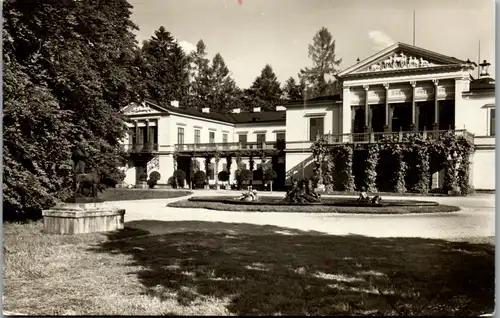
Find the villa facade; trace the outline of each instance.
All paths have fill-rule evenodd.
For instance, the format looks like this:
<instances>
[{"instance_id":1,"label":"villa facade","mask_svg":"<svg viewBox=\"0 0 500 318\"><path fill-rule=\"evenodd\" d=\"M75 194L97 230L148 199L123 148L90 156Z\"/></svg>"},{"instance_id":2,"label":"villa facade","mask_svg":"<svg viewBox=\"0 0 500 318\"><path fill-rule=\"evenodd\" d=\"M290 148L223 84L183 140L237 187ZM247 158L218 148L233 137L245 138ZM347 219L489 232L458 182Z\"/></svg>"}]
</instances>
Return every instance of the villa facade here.
<instances>
[{"instance_id":1,"label":"villa facade","mask_svg":"<svg viewBox=\"0 0 500 318\"><path fill-rule=\"evenodd\" d=\"M495 82L487 73L487 63L475 64L402 43L396 44L340 72L336 77L343 90L338 95L288 103L274 112L263 112L257 107L251 112L241 112L237 109L228 114L210 113L207 108L202 111L194 109L181 109L176 101L166 108L147 100L141 105L130 105L124 109L130 132L124 143L130 155L126 170L126 183L135 185L141 172L159 171L161 176L160 184L166 184L175 169L183 169L188 175L190 160L198 161L200 169L204 170L204 159L210 160L212 171L225 170L228 166L227 160L235 160L238 152L242 153L242 161L246 168L258 170L261 165L270 165L278 174L277 187L284 186L290 183L291 178L299 179L310 177L314 174L310 147L317 137L326 135L330 143L347 143L364 144L376 142L381 135L452 130L471 139L476 147L472 157L470 183L476 189L495 189ZM433 176L434 186L440 187L443 172L435 171ZM475 79L470 73L477 67L481 67L481 75ZM217 183L216 171L209 176L210 183ZM232 161L230 182L233 178L237 165ZM213 151L223 155L219 161L213 157Z\"/></svg>"}]
</instances>

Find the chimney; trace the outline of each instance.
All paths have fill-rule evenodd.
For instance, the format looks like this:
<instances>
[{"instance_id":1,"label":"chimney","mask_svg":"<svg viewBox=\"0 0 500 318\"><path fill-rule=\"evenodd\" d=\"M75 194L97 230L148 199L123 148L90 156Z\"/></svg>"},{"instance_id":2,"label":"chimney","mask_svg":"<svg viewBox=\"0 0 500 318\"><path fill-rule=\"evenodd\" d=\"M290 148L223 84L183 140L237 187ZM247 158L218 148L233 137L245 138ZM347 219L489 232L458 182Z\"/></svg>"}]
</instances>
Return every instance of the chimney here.
<instances>
[{"instance_id":1,"label":"chimney","mask_svg":"<svg viewBox=\"0 0 500 318\"><path fill-rule=\"evenodd\" d=\"M261 107L254 107L253 110L253 112L260 112L261 111Z\"/></svg>"},{"instance_id":2,"label":"chimney","mask_svg":"<svg viewBox=\"0 0 500 318\"><path fill-rule=\"evenodd\" d=\"M208 107L204 107L203 109L202 107L202 112L205 113L210 113L210 108Z\"/></svg>"},{"instance_id":3,"label":"chimney","mask_svg":"<svg viewBox=\"0 0 500 318\"><path fill-rule=\"evenodd\" d=\"M179 106L179 101L175 100L173 101L171 101L170 104L171 106L176 107L178 108Z\"/></svg>"},{"instance_id":4,"label":"chimney","mask_svg":"<svg viewBox=\"0 0 500 318\"><path fill-rule=\"evenodd\" d=\"M287 109L285 107L280 105L281 106L276 106L276 111L284 111Z\"/></svg>"},{"instance_id":5,"label":"chimney","mask_svg":"<svg viewBox=\"0 0 500 318\"><path fill-rule=\"evenodd\" d=\"M233 110L232 108L232 113L241 113L241 109L239 108L234 108Z\"/></svg>"}]
</instances>

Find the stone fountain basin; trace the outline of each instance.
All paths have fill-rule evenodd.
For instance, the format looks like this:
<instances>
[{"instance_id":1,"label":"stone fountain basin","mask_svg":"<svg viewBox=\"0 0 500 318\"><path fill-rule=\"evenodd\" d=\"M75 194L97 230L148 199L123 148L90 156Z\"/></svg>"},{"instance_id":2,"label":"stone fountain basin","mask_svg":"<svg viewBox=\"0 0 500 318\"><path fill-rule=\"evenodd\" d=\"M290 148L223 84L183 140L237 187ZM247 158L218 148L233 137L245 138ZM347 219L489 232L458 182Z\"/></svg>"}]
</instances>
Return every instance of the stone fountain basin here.
<instances>
[{"instance_id":1,"label":"stone fountain basin","mask_svg":"<svg viewBox=\"0 0 500 318\"><path fill-rule=\"evenodd\" d=\"M413 200L401 200L387 199L383 198L382 201L377 204L362 202L358 202L356 198L341 198L335 197L321 198L320 202L308 203L284 203L283 201L284 197L280 197L266 196L258 197L258 201L245 201L236 199L232 196L200 196L196 197L189 198L190 201L207 202L216 202L230 204L255 205L272 205L287 206L289 205L294 206L301 205L305 206L310 205L335 206L346 207L380 207L403 206L435 206L439 205L437 202Z\"/></svg>"}]
</instances>

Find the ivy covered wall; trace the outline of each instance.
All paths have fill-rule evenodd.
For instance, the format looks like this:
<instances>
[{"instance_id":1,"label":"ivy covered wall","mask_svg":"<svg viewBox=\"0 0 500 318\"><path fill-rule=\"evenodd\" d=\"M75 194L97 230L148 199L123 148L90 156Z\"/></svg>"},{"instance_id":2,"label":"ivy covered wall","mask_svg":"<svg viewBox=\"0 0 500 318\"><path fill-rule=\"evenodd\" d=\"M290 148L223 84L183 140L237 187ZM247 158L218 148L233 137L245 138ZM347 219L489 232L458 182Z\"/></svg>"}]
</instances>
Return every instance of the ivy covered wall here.
<instances>
[{"instance_id":1,"label":"ivy covered wall","mask_svg":"<svg viewBox=\"0 0 500 318\"><path fill-rule=\"evenodd\" d=\"M319 139L311 147L316 166L314 182L325 185L326 191L346 191L351 192L365 187L368 192L389 191L400 193L409 192L428 193L430 189L432 169L444 169L445 175L442 191L446 193L459 187L462 194L469 194L472 190L469 185L470 157L474 149L472 142L462 136L455 134L452 130L431 138L424 138L423 134L419 133L404 135L402 142L398 141L399 136L391 135L384 137L377 143L361 145L347 144L329 145L326 139Z\"/></svg>"}]
</instances>

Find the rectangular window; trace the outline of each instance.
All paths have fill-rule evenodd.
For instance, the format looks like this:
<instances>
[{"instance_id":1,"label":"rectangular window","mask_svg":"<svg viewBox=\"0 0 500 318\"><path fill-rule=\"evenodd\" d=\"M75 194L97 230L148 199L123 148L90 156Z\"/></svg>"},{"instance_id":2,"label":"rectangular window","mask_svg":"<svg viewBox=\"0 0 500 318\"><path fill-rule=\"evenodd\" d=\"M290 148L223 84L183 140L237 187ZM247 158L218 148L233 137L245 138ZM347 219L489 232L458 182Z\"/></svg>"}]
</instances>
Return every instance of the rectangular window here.
<instances>
[{"instance_id":1,"label":"rectangular window","mask_svg":"<svg viewBox=\"0 0 500 318\"><path fill-rule=\"evenodd\" d=\"M266 140L266 134L257 134L257 146L258 148L262 148L263 146L263 144Z\"/></svg>"},{"instance_id":2,"label":"rectangular window","mask_svg":"<svg viewBox=\"0 0 500 318\"><path fill-rule=\"evenodd\" d=\"M194 142L195 144L199 144L201 141L200 135L201 133L199 129L195 129L194 134Z\"/></svg>"},{"instance_id":3,"label":"rectangular window","mask_svg":"<svg viewBox=\"0 0 500 318\"><path fill-rule=\"evenodd\" d=\"M228 134L224 133L223 136L223 141L221 142L226 143L228 142Z\"/></svg>"},{"instance_id":4,"label":"rectangular window","mask_svg":"<svg viewBox=\"0 0 500 318\"><path fill-rule=\"evenodd\" d=\"M284 142L285 140L285 133L283 132L279 133L277 133L276 136L276 140L277 142L282 141Z\"/></svg>"},{"instance_id":5,"label":"rectangular window","mask_svg":"<svg viewBox=\"0 0 500 318\"><path fill-rule=\"evenodd\" d=\"M309 140L311 141L315 141L318 137L323 135L324 133L324 118L320 117L322 118L310 118L310 122L309 135L310 133Z\"/></svg>"},{"instance_id":6,"label":"rectangular window","mask_svg":"<svg viewBox=\"0 0 500 318\"><path fill-rule=\"evenodd\" d=\"M211 144L215 143L215 132L211 131L209 133L209 143Z\"/></svg>"},{"instance_id":7,"label":"rectangular window","mask_svg":"<svg viewBox=\"0 0 500 318\"><path fill-rule=\"evenodd\" d=\"M241 145L241 146L244 150L246 148L247 140L247 135L245 134L240 134L238 140Z\"/></svg>"},{"instance_id":8,"label":"rectangular window","mask_svg":"<svg viewBox=\"0 0 500 318\"><path fill-rule=\"evenodd\" d=\"M184 128L180 127L178 127L178 138L177 143L180 144L184 144Z\"/></svg>"},{"instance_id":9,"label":"rectangular window","mask_svg":"<svg viewBox=\"0 0 500 318\"><path fill-rule=\"evenodd\" d=\"M491 109L490 112L490 136L495 136L495 109Z\"/></svg>"}]
</instances>

